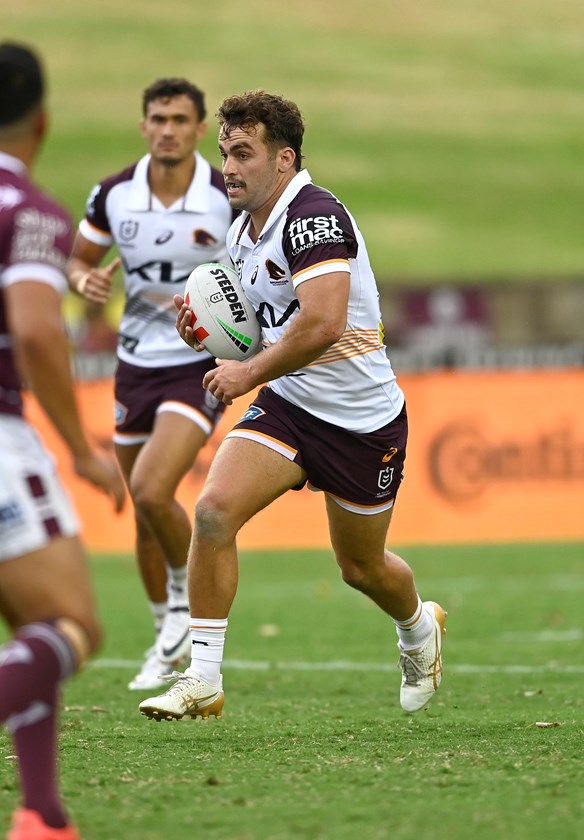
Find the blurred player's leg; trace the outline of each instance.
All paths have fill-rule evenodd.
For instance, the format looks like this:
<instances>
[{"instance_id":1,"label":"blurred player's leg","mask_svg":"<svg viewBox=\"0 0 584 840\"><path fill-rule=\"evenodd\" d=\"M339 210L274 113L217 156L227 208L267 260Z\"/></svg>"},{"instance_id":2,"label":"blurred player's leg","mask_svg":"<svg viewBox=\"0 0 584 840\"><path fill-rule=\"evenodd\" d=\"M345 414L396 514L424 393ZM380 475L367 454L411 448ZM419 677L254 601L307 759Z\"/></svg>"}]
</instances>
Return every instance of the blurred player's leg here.
<instances>
[{"instance_id":1,"label":"blurred player's leg","mask_svg":"<svg viewBox=\"0 0 584 840\"><path fill-rule=\"evenodd\" d=\"M156 633L154 645L147 650L142 667L129 684L130 690L156 690L166 685L164 678L176 667L188 660L190 650L188 597L186 581L186 561L191 533L191 524L188 516L175 497L179 483L192 466L208 434L188 417L174 411L162 411L156 418L153 431L145 444L128 446L116 444L116 452L134 502L137 533L136 549L138 564L155 622Z\"/></svg>"},{"instance_id":2,"label":"blurred player's leg","mask_svg":"<svg viewBox=\"0 0 584 840\"><path fill-rule=\"evenodd\" d=\"M72 840L78 836L70 825L59 795L57 772L57 735L60 685L99 644L100 632L83 551L77 537L53 539L45 548L0 563L0 601L3 613L15 634L0 650L0 720L11 734L17 755L24 805L14 816L10 840L23 840L54 837Z\"/></svg>"}]
</instances>

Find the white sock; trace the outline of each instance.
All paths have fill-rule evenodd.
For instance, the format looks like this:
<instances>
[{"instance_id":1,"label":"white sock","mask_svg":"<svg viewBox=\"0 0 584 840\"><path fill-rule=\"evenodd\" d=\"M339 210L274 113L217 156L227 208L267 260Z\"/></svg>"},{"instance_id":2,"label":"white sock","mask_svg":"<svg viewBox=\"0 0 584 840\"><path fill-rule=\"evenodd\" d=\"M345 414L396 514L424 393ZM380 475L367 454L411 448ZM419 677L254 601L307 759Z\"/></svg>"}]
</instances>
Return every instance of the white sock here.
<instances>
[{"instance_id":1,"label":"white sock","mask_svg":"<svg viewBox=\"0 0 584 840\"><path fill-rule=\"evenodd\" d=\"M154 620L155 632L157 637L161 629L163 622L167 612L167 602L149 602L150 609Z\"/></svg>"},{"instance_id":2,"label":"white sock","mask_svg":"<svg viewBox=\"0 0 584 840\"><path fill-rule=\"evenodd\" d=\"M220 669L223 658L224 645L228 619L198 619L192 616L190 620L191 650L191 664L187 672L191 670L213 685L217 685L221 679Z\"/></svg>"},{"instance_id":3,"label":"white sock","mask_svg":"<svg viewBox=\"0 0 584 840\"><path fill-rule=\"evenodd\" d=\"M431 615L423 608L423 604L418 595L418 605L415 612L410 618L403 621L393 620L396 626L400 647L404 650L413 650L421 647L430 636L433 628L433 620Z\"/></svg>"},{"instance_id":4,"label":"white sock","mask_svg":"<svg viewBox=\"0 0 584 840\"><path fill-rule=\"evenodd\" d=\"M187 581L187 564L177 567L172 567L167 564L167 574L168 584L175 589L186 589Z\"/></svg>"}]
</instances>

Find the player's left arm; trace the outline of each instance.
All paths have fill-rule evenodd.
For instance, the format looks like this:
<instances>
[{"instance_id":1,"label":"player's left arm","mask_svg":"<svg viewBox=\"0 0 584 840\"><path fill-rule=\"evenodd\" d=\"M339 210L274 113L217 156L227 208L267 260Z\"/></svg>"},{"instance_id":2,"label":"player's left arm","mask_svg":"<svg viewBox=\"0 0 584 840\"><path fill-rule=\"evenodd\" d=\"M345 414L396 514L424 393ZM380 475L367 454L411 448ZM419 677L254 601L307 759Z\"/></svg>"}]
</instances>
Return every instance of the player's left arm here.
<instances>
[{"instance_id":1,"label":"player's left arm","mask_svg":"<svg viewBox=\"0 0 584 840\"><path fill-rule=\"evenodd\" d=\"M228 405L237 397L269 381L303 368L318 357L341 338L346 328L350 285L349 269L313 277L299 284L295 290L301 307L279 340L246 362L231 361L218 359L216 368L206 374L202 383L217 398Z\"/></svg>"}]
</instances>

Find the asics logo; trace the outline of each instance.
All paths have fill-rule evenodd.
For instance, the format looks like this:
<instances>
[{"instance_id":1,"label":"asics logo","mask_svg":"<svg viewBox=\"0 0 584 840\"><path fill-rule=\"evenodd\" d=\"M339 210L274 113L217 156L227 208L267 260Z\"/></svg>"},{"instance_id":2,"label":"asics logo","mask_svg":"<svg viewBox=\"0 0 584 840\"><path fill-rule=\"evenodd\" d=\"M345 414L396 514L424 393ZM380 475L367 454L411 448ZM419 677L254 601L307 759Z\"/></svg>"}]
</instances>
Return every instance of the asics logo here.
<instances>
[{"instance_id":1,"label":"asics logo","mask_svg":"<svg viewBox=\"0 0 584 840\"><path fill-rule=\"evenodd\" d=\"M155 240L155 244L160 245L164 244L169 241L172 237L174 233L172 230L169 229L162 232L157 236Z\"/></svg>"}]
</instances>

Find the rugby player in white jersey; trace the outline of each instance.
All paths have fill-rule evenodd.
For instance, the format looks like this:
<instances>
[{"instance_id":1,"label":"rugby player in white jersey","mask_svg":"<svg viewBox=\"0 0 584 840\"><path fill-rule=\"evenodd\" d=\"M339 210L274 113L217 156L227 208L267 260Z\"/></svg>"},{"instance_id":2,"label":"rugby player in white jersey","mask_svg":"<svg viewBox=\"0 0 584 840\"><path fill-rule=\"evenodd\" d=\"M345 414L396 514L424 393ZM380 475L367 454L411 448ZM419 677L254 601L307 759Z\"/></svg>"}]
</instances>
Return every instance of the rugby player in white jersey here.
<instances>
[{"instance_id":1,"label":"rugby player in white jersey","mask_svg":"<svg viewBox=\"0 0 584 840\"><path fill-rule=\"evenodd\" d=\"M100 645L101 631L76 515L57 474L54 461L25 417L22 391L25 380L69 452L75 472L81 478L110 496L116 510L121 510L125 495L124 483L114 458L92 446L81 423L72 380L68 337L63 325L61 299L67 288L65 269L73 237L72 221L66 210L32 183L29 175L46 135L47 119L44 103L44 81L40 61L33 51L21 44L0 43L0 604L0 611L13 637L0 648L0 720L13 740L19 771L22 806L15 812L7 840L78 840L79 836L67 814L59 792L57 758L60 683L73 674Z\"/></svg>"},{"instance_id":2,"label":"rugby player in white jersey","mask_svg":"<svg viewBox=\"0 0 584 840\"><path fill-rule=\"evenodd\" d=\"M296 104L260 90L225 99L218 112L223 173L231 206L243 212L230 229L227 241L230 255L261 324L265 349L244 363L219 359L203 380L206 389L225 404L267 382L219 448L196 506L194 531L189 556L189 585L192 649L190 665L164 694L142 701L139 711L154 719L220 715L223 704L221 666L228 615L236 593L238 574L236 536L243 524L285 492L306 485L324 492L332 546L344 581L369 597L392 619L397 630L402 677L400 700L404 711L417 712L431 699L442 678L441 651L445 612L436 602L420 600L409 565L384 546L405 459L407 432L406 404L383 345L378 293L362 235L349 211L328 191L313 184L302 164L303 121ZM195 348L190 311L178 296L177 329L185 341Z\"/></svg>"},{"instance_id":3,"label":"rugby player in white jersey","mask_svg":"<svg viewBox=\"0 0 584 840\"><path fill-rule=\"evenodd\" d=\"M228 202L222 175L195 149L206 131L204 94L186 79L159 79L143 92L141 130L149 152L134 164L96 185L88 199L86 215L79 227L70 262L69 279L71 287L93 303L105 303L111 293L113 275L121 264L125 289L125 303L118 334L118 365L115 377L115 450L134 503L136 526L136 557L154 620L156 641L147 651L142 668L129 684L130 690L155 689L178 662L185 660L190 649L186 562L191 533L190 518L176 499L177 488L220 418L224 405L202 387L203 374L215 364L208 353L197 359L176 333L173 297L198 263L227 260L225 237L234 216ZM113 244L120 255L104 267L99 267Z\"/></svg>"}]
</instances>

